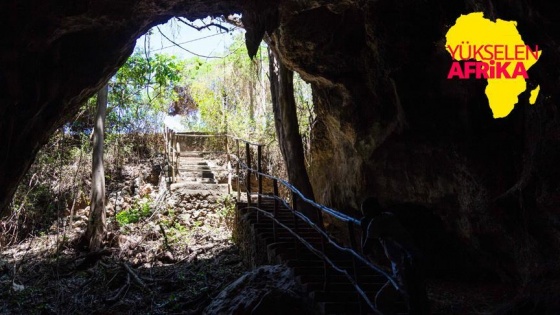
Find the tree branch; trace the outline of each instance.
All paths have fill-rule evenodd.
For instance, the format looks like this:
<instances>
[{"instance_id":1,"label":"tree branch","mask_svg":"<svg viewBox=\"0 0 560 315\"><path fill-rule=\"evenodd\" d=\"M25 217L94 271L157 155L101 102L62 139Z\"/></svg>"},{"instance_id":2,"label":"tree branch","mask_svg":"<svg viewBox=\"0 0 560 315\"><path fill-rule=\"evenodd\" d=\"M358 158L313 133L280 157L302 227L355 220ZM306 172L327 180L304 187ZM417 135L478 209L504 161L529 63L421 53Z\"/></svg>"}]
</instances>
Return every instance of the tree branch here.
<instances>
[{"instance_id":1,"label":"tree branch","mask_svg":"<svg viewBox=\"0 0 560 315\"><path fill-rule=\"evenodd\" d=\"M172 40L168 37L157 27L158 31L162 36L163 37L179 48L189 53L199 57L213 59L219 59L223 57L206 56L195 53L181 46L174 41Z\"/></svg>"},{"instance_id":2,"label":"tree branch","mask_svg":"<svg viewBox=\"0 0 560 315\"><path fill-rule=\"evenodd\" d=\"M213 22L208 24L206 24L203 26L198 27L179 17L176 17L179 21L186 25L199 31L206 28L211 28L209 27L214 26L223 30L227 32L231 31L231 30L219 24Z\"/></svg>"}]
</instances>

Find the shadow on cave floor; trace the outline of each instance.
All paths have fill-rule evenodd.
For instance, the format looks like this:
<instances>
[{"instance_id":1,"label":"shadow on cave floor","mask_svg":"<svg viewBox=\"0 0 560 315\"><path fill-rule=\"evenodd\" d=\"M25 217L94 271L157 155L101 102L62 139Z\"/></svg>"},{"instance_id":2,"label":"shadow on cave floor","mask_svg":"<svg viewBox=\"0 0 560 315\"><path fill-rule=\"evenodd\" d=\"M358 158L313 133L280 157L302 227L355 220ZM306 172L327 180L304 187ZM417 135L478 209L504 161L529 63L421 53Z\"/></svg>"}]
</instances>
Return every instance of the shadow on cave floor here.
<instances>
[{"instance_id":1,"label":"shadow on cave floor","mask_svg":"<svg viewBox=\"0 0 560 315\"><path fill-rule=\"evenodd\" d=\"M165 254L154 258L154 262L145 262L135 266L129 257L119 257L118 249L104 252L108 256L94 257L66 249L58 256L50 250L27 254L14 261L10 262L6 256L2 257L0 271L0 313L7 314L168 314L176 313L187 314L198 314L222 288L236 279L245 271L236 247L228 242L221 242L212 246L204 245L197 249L187 250L191 253L173 263L162 263L168 258ZM90 266L88 260L93 262Z\"/></svg>"},{"instance_id":2,"label":"shadow on cave floor","mask_svg":"<svg viewBox=\"0 0 560 315\"><path fill-rule=\"evenodd\" d=\"M177 189L166 195L163 202L166 206L149 213L137 221L125 223L121 213L129 213L129 220L133 219L130 210L121 211L115 216L114 211L109 211L106 247L102 251L89 254L78 249L77 244L88 216L86 208L78 210L74 224L67 222L69 217L61 218L58 233L52 231L48 234L25 238L21 243L0 249L0 314L199 314L202 310L221 289L238 278L246 269L232 238L233 210L227 196L205 192L194 193L185 189ZM125 197L120 203L140 204L136 197ZM64 227L69 228L64 235Z\"/></svg>"},{"instance_id":3,"label":"shadow on cave floor","mask_svg":"<svg viewBox=\"0 0 560 315\"><path fill-rule=\"evenodd\" d=\"M42 217L41 226L49 227L19 239L20 243L0 248L0 314L198 314L222 288L238 278L246 269L232 240L233 218L233 204L231 199L220 191L193 191L183 188L168 191L157 204L160 193L158 187L142 180L132 192L130 186L140 174L150 174L151 167L149 161L139 165L125 166L124 172L126 176L108 187L106 248L99 252L90 254L78 249L76 245L87 224L89 209L85 204L76 206L75 216L65 215L53 221L52 215ZM42 210L43 203L37 209Z\"/></svg>"}]
</instances>

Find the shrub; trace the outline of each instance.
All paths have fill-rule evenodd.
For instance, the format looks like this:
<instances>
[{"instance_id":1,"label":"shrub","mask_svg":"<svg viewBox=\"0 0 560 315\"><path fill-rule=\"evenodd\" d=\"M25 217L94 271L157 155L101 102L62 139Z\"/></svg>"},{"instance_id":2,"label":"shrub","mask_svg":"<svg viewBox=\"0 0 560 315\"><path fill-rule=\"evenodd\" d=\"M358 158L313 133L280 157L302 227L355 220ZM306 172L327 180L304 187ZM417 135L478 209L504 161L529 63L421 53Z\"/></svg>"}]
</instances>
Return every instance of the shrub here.
<instances>
[{"instance_id":1,"label":"shrub","mask_svg":"<svg viewBox=\"0 0 560 315\"><path fill-rule=\"evenodd\" d=\"M130 209L121 211L116 214L116 220L121 227L127 224L135 223L139 221L143 218L148 217L152 212L151 206L151 202L149 198L144 198L138 202L134 205Z\"/></svg>"}]
</instances>

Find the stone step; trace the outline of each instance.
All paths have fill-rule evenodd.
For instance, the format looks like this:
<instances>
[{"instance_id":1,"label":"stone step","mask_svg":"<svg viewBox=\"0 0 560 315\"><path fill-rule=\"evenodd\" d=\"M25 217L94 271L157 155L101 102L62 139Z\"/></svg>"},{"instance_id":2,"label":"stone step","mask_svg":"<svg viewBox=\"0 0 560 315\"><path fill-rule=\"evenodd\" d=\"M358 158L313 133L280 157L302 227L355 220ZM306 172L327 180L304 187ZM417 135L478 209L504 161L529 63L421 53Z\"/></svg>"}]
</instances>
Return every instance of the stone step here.
<instances>
[{"instance_id":1,"label":"stone step","mask_svg":"<svg viewBox=\"0 0 560 315\"><path fill-rule=\"evenodd\" d=\"M196 190L213 191L217 191L220 187L220 185L213 183L188 182L178 182L180 183L175 183L170 185L170 188L173 190L181 188L189 190Z\"/></svg>"},{"instance_id":2,"label":"stone step","mask_svg":"<svg viewBox=\"0 0 560 315\"><path fill-rule=\"evenodd\" d=\"M275 233L273 230L274 229L260 230L259 229L258 235L264 238L269 238L274 236L274 233L278 237L293 237L293 234L286 230L281 227L278 227ZM299 233L300 236L305 237L309 237L318 238L321 236L315 231L304 231Z\"/></svg>"},{"instance_id":3,"label":"stone step","mask_svg":"<svg viewBox=\"0 0 560 315\"><path fill-rule=\"evenodd\" d=\"M249 213L246 218L252 221L256 221L258 215L259 219L264 219L267 224L272 224L272 217L274 217L274 213L270 212L262 212L255 210L257 209L248 208L246 213ZM304 228L313 228L305 222L304 222L302 218L295 216L293 213L286 210L281 210L276 213L276 218L283 222L284 220L292 222L296 217L299 224ZM256 203L255 205L250 206L253 207L257 207Z\"/></svg>"},{"instance_id":4,"label":"stone step","mask_svg":"<svg viewBox=\"0 0 560 315\"><path fill-rule=\"evenodd\" d=\"M180 165L178 169L180 171L211 171L211 169L209 166L199 165Z\"/></svg>"},{"instance_id":5,"label":"stone step","mask_svg":"<svg viewBox=\"0 0 560 315\"><path fill-rule=\"evenodd\" d=\"M208 178L200 176L188 176L184 174L178 174L177 179L177 183L184 182L182 183L188 182L186 183L190 182L192 184L217 184L215 178Z\"/></svg>"},{"instance_id":6,"label":"stone step","mask_svg":"<svg viewBox=\"0 0 560 315\"><path fill-rule=\"evenodd\" d=\"M290 236L276 236L276 241L272 235L265 237L263 237L259 235L259 236L267 242L275 242L273 241L282 242L295 242L296 240L293 236L289 235ZM306 241L310 243L311 244L319 244L320 242L320 238L316 237L307 236L306 238L305 236ZM303 246L305 245L300 245Z\"/></svg>"},{"instance_id":7,"label":"stone step","mask_svg":"<svg viewBox=\"0 0 560 315\"><path fill-rule=\"evenodd\" d=\"M286 211L278 211L275 217L273 213L265 212L267 213L258 212L254 209L246 209L242 215L244 215L247 221L257 223L257 216L260 224L261 223L265 223L272 227L273 217L283 223L286 222L293 222L294 218L293 214ZM304 225L304 222L298 217L298 223L302 223L299 225ZM306 223L303 227L309 227ZM262 222L260 220L265 220Z\"/></svg>"},{"instance_id":8,"label":"stone step","mask_svg":"<svg viewBox=\"0 0 560 315\"><path fill-rule=\"evenodd\" d=\"M260 231L265 232L272 232L274 228L274 225L276 225L276 231L285 231L286 229L279 224L285 225L292 229L296 228L295 227L293 217L281 218L274 218L276 219L269 218L262 214L259 219L247 220L247 221ZM319 237L319 232L311 227L305 225L299 220L297 220L297 232L311 232L316 233Z\"/></svg>"},{"instance_id":9,"label":"stone step","mask_svg":"<svg viewBox=\"0 0 560 315\"><path fill-rule=\"evenodd\" d=\"M267 250L268 248L269 257L275 257L282 254L287 253L295 253L296 257L301 253L305 253L309 251L306 246L302 244L298 244L298 249L295 248L295 243L292 239L292 241L273 243L268 245ZM340 252L335 249L327 247L325 250L326 256L332 256L336 257ZM314 242L309 242L312 246L318 250L321 250L321 246L320 242Z\"/></svg>"},{"instance_id":10,"label":"stone step","mask_svg":"<svg viewBox=\"0 0 560 315\"><path fill-rule=\"evenodd\" d=\"M215 178L209 176L203 177L202 174L183 174L179 173L176 178L177 182L192 182L196 183L197 182L202 183L206 182L207 183L215 183Z\"/></svg>"},{"instance_id":11,"label":"stone step","mask_svg":"<svg viewBox=\"0 0 560 315\"><path fill-rule=\"evenodd\" d=\"M293 221L294 215L292 211L285 208L279 208L276 214L278 218L289 218ZM257 214L257 210L249 208L247 209L240 209L246 213L251 211L250 217L252 218L256 218ZM302 226L310 226L306 223L305 223L301 217L297 217L298 221L299 222L300 222ZM274 213L273 209L268 209L270 210L265 210L265 212L263 213L269 213L267 214L273 215ZM268 217L266 215L259 211L260 215L258 215L262 218L264 218ZM257 203L255 201L254 205L252 202L251 207L257 207ZM262 206L258 208L262 210L263 207ZM272 220L270 219L266 218L269 220Z\"/></svg>"},{"instance_id":12,"label":"stone step","mask_svg":"<svg viewBox=\"0 0 560 315\"><path fill-rule=\"evenodd\" d=\"M283 217L285 218L276 217L276 221L271 218L267 217L265 214L261 214L258 219L255 216L253 219L249 218L248 222L255 226L255 227L263 230L264 231L272 231L274 223L276 223L277 228L284 229L279 224L287 225L289 228L295 227L294 220L293 216ZM312 232L318 233L318 231L304 223L298 219L297 222L297 227L299 232L314 231Z\"/></svg>"},{"instance_id":13,"label":"stone step","mask_svg":"<svg viewBox=\"0 0 560 315\"><path fill-rule=\"evenodd\" d=\"M181 157L201 157L205 154L204 153L203 151L182 151L184 152L180 152L179 155Z\"/></svg>"},{"instance_id":14,"label":"stone step","mask_svg":"<svg viewBox=\"0 0 560 315\"><path fill-rule=\"evenodd\" d=\"M180 164L184 164L203 165L208 165L208 161L203 158L199 157L181 157L176 161Z\"/></svg>"},{"instance_id":15,"label":"stone step","mask_svg":"<svg viewBox=\"0 0 560 315\"><path fill-rule=\"evenodd\" d=\"M213 172L211 171L180 171L179 174L180 176L185 177L191 177L208 178L212 178L212 180L215 176Z\"/></svg>"}]
</instances>

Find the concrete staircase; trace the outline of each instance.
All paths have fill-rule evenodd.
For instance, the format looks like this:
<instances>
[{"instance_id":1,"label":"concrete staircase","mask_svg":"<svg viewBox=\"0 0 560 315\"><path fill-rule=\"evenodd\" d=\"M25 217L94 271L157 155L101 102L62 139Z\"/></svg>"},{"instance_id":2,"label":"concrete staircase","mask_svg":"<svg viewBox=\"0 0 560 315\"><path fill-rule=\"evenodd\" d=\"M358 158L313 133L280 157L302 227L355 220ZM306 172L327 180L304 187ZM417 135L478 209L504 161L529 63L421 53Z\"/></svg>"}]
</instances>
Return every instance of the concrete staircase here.
<instances>
[{"instance_id":1,"label":"concrete staircase","mask_svg":"<svg viewBox=\"0 0 560 315\"><path fill-rule=\"evenodd\" d=\"M191 193L213 191L222 191L227 190L227 185L220 184L219 185L215 174L217 170L215 166L211 167L208 162L204 157L204 153L199 151L188 151L184 152L181 152L178 161L178 167L177 171L176 182L171 185L171 189L183 188L190 191Z\"/></svg>"},{"instance_id":2,"label":"concrete staircase","mask_svg":"<svg viewBox=\"0 0 560 315\"><path fill-rule=\"evenodd\" d=\"M237 202L237 226L242 226L250 231L251 235L237 241L260 249L260 253L252 252L247 255L259 256L260 263L279 264L284 264L291 268L295 277L302 287L309 302L314 305L318 314L373 314L346 276L331 267L325 268L325 262L305 246L287 230L277 224L275 229L272 219L268 218L263 214L257 215L256 211L247 208L247 203ZM204 152L196 151L186 151L179 154L176 182L170 185L172 190L179 189L195 194L220 194L227 192L227 184L218 184L216 173L223 170L209 164L204 157ZM374 300L375 294L386 282L385 278L371 269L354 261L351 254L339 250L333 245L327 243L324 248L325 255L338 266L342 268L352 276L357 275L358 282L361 288L365 290L370 300ZM322 250L322 236L315 230L300 220L296 224L292 211L280 204L276 216L278 220L290 228L296 230L299 237L303 238L314 248ZM381 313L398 315L407 314L407 307L401 300L385 302ZM260 208L270 214L274 213L274 200L263 198ZM252 202L251 206L255 207L257 202Z\"/></svg>"}]
</instances>

